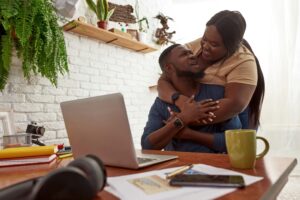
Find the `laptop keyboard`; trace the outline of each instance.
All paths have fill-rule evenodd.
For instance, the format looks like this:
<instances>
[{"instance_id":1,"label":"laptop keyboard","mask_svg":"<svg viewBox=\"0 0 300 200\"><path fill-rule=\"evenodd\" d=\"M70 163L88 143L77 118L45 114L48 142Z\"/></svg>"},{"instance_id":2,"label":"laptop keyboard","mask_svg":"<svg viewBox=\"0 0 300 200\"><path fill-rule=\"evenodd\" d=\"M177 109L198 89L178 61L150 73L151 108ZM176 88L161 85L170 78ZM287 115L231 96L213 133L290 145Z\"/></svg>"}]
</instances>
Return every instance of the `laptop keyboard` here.
<instances>
[{"instance_id":1,"label":"laptop keyboard","mask_svg":"<svg viewBox=\"0 0 300 200\"><path fill-rule=\"evenodd\" d=\"M152 158L147 158L137 157L138 163L140 164L153 161L158 159Z\"/></svg>"}]
</instances>

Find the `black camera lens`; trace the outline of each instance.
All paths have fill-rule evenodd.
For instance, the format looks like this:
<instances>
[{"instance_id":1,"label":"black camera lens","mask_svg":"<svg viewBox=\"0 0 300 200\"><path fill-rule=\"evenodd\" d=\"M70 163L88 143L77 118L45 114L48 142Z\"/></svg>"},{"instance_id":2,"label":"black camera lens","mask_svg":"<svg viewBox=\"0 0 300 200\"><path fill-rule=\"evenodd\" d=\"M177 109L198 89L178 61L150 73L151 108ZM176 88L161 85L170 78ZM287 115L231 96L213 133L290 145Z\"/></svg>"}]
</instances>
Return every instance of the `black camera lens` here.
<instances>
[{"instance_id":1,"label":"black camera lens","mask_svg":"<svg viewBox=\"0 0 300 200\"><path fill-rule=\"evenodd\" d=\"M36 127L36 134L40 135L44 135L45 129L44 127Z\"/></svg>"},{"instance_id":2,"label":"black camera lens","mask_svg":"<svg viewBox=\"0 0 300 200\"><path fill-rule=\"evenodd\" d=\"M33 140L34 139L38 138L44 135L45 129L45 128L41 126L37 126L34 124L30 124L27 126L26 133L34 134L32 136Z\"/></svg>"}]
</instances>

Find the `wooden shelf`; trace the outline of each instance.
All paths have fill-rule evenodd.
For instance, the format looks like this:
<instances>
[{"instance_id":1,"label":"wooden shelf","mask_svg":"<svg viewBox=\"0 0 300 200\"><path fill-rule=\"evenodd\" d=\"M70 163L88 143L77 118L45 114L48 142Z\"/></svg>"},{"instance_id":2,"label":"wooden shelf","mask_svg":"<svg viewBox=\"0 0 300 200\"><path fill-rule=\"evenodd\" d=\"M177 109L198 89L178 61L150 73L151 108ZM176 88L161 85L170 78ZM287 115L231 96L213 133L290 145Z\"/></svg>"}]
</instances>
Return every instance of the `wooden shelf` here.
<instances>
[{"instance_id":1,"label":"wooden shelf","mask_svg":"<svg viewBox=\"0 0 300 200\"><path fill-rule=\"evenodd\" d=\"M100 40L106 43L110 43L123 47L130 49L137 52L146 53L152 52L158 50L154 48L143 43L130 39L109 31L99 28L87 23L81 22L77 20L74 20L70 22L63 26L64 31L68 31L76 33L85 36Z\"/></svg>"}]
</instances>

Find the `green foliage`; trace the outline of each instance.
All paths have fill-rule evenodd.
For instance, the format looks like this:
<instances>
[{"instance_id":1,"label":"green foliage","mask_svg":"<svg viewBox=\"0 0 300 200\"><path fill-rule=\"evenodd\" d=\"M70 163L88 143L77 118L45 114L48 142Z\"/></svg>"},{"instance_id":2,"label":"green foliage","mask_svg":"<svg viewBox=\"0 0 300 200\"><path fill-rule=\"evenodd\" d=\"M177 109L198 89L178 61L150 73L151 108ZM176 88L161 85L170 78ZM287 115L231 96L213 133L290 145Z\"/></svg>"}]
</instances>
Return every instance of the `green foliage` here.
<instances>
[{"instance_id":1,"label":"green foliage","mask_svg":"<svg viewBox=\"0 0 300 200\"><path fill-rule=\"evenodd\" d=\"M44 77L48 78L53 85L57 86L57 79L59 73L63 74L68 71L67 56L64 38L62 31L57 22L57 17L52 4L50 0L0 0L0 54L0 91L4 89L7 81L10 67L13 45L17 51L17 55L23 59L22 67L25 78L29 79L32 71L35 74L40 74Z\"/></svg>"},{"instance_id":2,"label":"green foliage","mask_svg":"<svg viewBox=\"0 0 300 200\"><path fill-rule=\"evenodd\" d=\"M110 10L109 9L109 5L107 0L96 0L96 4L94 1L95 0L86 0L86 4L87 3L89 8L97 15L98 20L103 21L108 21L109 19L112 15L114 11L114 8Z\"/></svg>"},{"instance_id":3,"label":"green foliage","mask_svg":"<svg viewBox=\"0 0 300 200\"><path fill-rule=\"evenodd\" d=\"M145 17L143 17L143 18L137 21L137 22L139 26L139 31L142 32L147 32L148 28L149 30L149 26L148 19ZM142 22L145 22L145 24L144 23ZM145 25L146 24L146 28Z\"/></svg>"}]
</instances>

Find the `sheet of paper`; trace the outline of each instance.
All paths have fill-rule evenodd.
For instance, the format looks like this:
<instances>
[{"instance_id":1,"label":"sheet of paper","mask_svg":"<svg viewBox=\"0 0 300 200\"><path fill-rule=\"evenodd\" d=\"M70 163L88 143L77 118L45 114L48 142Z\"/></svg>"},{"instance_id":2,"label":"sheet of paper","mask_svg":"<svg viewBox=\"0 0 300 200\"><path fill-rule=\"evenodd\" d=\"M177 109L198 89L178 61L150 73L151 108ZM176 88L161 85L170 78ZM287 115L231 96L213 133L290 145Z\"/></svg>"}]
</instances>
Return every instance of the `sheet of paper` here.
<instances>
[{"instance_id":1,"label":"sheet of paper","mask_svg":"<svg viewBox=\"0 0 300 200\"><path fill-rule=\"evenodd\" d=\"M108 180L109 187L104 188L113 194L123 200L163 200L161 199L170 200L190 200L209 199L213 199L219 197L236 190L235 188L224 188L202 187L176 187L170 186L165 178L166 174L173 171L178 168L168 168L168 169L152 171L141 173L129 175L114 177L109 177ZM193 168L193 173L198 172L207 174L230 175L242 175L244 179L246 186L263 179L263 177L252 176L237 172L225 169L213 167L208 165L196 164Z\"/></svg>"}]
</instances>

